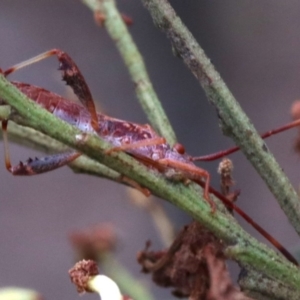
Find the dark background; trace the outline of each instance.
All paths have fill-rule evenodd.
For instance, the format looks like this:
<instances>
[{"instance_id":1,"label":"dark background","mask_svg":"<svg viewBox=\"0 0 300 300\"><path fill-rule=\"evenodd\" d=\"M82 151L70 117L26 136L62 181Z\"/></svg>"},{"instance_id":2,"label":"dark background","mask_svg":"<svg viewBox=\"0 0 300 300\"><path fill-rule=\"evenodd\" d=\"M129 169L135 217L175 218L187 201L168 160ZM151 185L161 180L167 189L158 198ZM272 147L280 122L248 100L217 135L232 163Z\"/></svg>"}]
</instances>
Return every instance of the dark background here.
<instances>
[{"instance_id":1,"label":"dark background","mask_svg":"<svg viewBox=\"0 0 300 300\"><path fill-rule=\"evenodd\" d=\"M67 271L73 264L73 252L67 240L70 231L103 222L111 222L115 227L120 241L117 255L124 265L146 282L149 278L139 275L139 267L135 261L136 252L144 247L144 241L152 239L155 248L159 249L161 244L149 216L129 203L125 188L114 183L83 175L74 175L67 167L41 176L24 178L12 177L5 169L1 156L0 168L0 286L15 285L36 289L48 299L77 299L75 289L69 282ZM177 0L172 3L186 24L203 47L258 130L262 132L276 127L290 120L289 110L292 102L300 96L300 22L298 1L232 1L187 1ZM66 0L62 1L38 0L34 1L2 0L0 6L0 67L4 69L16 63L53 48L59 48L69 53L81 69L99 106L108 114L125 120L143 123L148 122L135 97L133 85L114 45L105 31L94 24L91 12L79 1ZM129 29L145 59L153 84L176 131L178 138L190 154L199 155L217 151L232 145L230 140L222 136L214 109L208 103L198 83L179 59L173 56L168 40L153 25L150 17L139 1L118 0L119 8L134 19L135 24ZM242 192L238 205L293 252L299 247L298 238L273 197L252 167L240 153L233 156L237 186ZM15 73L11 78L41 86L63 95L70 95L61 81L56 59L52 58ZM293 139L296 134L295 130L269 139L267 143L296 188L299 183L299 158L293 151ZM188 216L163 202L178 229L190 220ZM11 153L14 163L37 154L21 146L11 145ZM217 163L200 164L212 174L212 185L218 187ZM168 299L169 293L155 287L155 294ZM242 225L261 240L257 233L241 221Z\"/></svg>"}]
</instances>

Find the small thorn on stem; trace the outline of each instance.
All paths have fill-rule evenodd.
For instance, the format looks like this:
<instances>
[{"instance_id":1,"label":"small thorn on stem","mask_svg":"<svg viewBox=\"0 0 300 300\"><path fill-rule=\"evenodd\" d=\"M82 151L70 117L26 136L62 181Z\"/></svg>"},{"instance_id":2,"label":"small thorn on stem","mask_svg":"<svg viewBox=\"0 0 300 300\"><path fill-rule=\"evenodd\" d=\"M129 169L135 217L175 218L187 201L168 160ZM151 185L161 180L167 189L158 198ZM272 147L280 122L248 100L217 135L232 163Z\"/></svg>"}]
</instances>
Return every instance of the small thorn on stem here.
<instances>
[{"instance_id":1,"label":"small thorn on stem","mask_svg":"<svg viewBox=\"0 0 300 300\"><path fill-rule=\"evenodd\" d=\"M95 11L94 15L94 19L96 24L101 27L103 27L106 19L105 15L100 11Z\"/></svg>"},{"instance_id":2,"label":"small thorn on stem","mask_svg":"<svg viewBox=\"0 0 300 300\"><path fill-rule=\"evenodd\" d=\"M105 23L106 19L106 17L104 13L100 11L96 11L94 14L94 19L97 25L101 27L103 27ZM121 13L121 16L124 22L127 26L129 26L133 25L133 19L127 15L123 13Z\"/></svg>"},{"instance_id":3,"label":"small thorn on stem","mask_svg":"<svg viewBox=\"0 0 300 300\"><path fill-rule=\"evenodd\" d=\"M129 26L133 25L133 19L127 15L123 13L121 13L122 18L124 22L127 26Z\"/></svg>"}]
</instances>

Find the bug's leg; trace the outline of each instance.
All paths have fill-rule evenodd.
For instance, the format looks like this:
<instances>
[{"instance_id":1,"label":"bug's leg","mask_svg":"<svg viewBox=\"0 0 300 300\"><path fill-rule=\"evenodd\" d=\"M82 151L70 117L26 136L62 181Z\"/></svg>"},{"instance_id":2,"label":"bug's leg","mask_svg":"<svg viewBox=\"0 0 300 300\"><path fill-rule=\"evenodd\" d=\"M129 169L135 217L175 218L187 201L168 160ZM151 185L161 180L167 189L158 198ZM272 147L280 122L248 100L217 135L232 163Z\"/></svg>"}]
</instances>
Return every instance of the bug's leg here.
<instances>
[{"instance_id":1,"label":"bug's leg","mask_svg":"<svg viewBox=\"0 0 300 300\"><path fill-rule=\"evenodd\" d=\"M125 144L125 143L120 146L116 147L114 147L106 151L106 154L110 154L113 152L126 151L130 150L147 146L152 146L166 143L166 141L165 139L161 137L156 137L158 138L152 138L146 139L139 141L131 143Z\"/></svg>"},{"instance_id":2,"label":"bug's leg","mask_svg":"<svg viewBox=\"0 0 300 300\"><path fill-rule=\"evenodd\" d=\"M91 115L91 124L95 131L98 131L99 127L97 114L94 102L91 93L87 84L84 78L79 69L75 63L68 54L58 49L53 49L48 51L18 64L10 68L2 73L6 76L17 70L34 63L38 62L51 56L55 55L59 61L59 68L62 72L62 78L73 90L79 99L81 103L85 106Z\"/></svg>"},{"instance_id":3,"label":"bug's leg","mask_svg":"<svg viewBox=\"0 0 300 300\"><path fill-rule=\"evenodd\" d=\"M82 154L73 150L66 152L52 155L41 158L37 158L33 159L29 158L25 163L21 162L17 166L12 166L9 153L7 131L7 125L8 121L2 121L2 126L4 146L5 158L5 164L8 171L14 175L32 175L39 174L54 170L67 164L79 157Z\"/></svg>"},{"instance_id":4,"label":"bug's leg","mask_svg":"<svg viewBox=\"0 0 300 300\"><path fill-rule=\"evenodd\" d=\"M118 147L114 147L106 151L106 154L111 154L112 152L127 151L134 149L139 148L146 146L151 146L160 144L164 144L166 141L165 139L161 137L156 137L158 138L147 139L127 144L122 144L122 145ZM131 186L140 191L147 197L151 194L149 190L141 186L136 182L135 181L124 176L123 178L122 176L122 180ZM135 157L139 160L142 161L151 165L152 164L152 160L142 156L140 157Z\"/></svg>"},{"instance_id":5,"label":"bug's leg","mask_svg":"<svg viewBox=\"0 0 300 300\"><path fill-rule=\"evenodd\" d=\"M35 175L40 174L57 169L71 162L80 156L81 154L75 151L70 151L68 152L60 153L43 157L41 158L37 158L33 159L29 158L25 163L21 162L17 165L8 167L6 168L14 175Z\"/></svg>"},{"instance_id":6,"label":"bug's leg","mask_svg":"<svg viewBox=\"0 0 300 300\"><path fill-rule=\"evenodd\" d=\"M152 194L151 193L148 189L143 187L135 181L123 175L120 176L120 181L127 184L131 187L134 188L142 193L144 196L148 197Z\"/></svg>"},{"instance_id":7,"label":"bug's leg","mask_svg":"<svg viewBox=\"0 0 300 300\"><path fill-rule=\"evenodd\" d=\"M184 179L189 179L192 181L198 182L203 180L204 179L205 180L204 185L203 197L204 197L211 207L212 213L214 213L216 208L215 204L210 197L209 193L210 183L210 174L205 170L191 164L186 163L173 160L171 159L165 158L157 161L157 164L158 163L168 168L171 168L182 173Z\"/></svg>"}]
</instances>

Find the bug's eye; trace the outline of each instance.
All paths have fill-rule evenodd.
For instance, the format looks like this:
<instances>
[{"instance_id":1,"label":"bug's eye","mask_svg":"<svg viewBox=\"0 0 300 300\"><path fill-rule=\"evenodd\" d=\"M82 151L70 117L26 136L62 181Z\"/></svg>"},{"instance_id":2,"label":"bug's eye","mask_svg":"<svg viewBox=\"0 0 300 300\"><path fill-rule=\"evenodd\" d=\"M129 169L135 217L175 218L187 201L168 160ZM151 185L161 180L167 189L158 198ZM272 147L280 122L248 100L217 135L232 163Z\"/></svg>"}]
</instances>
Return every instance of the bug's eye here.
<instances>
[{"instance_id":1,"label":"bug's eye","mask_svg":"<svg viewBox=\"0 0 300 300\"><path fill-rule=\"evenodd\" d=\"M176 143L173 148L180 154L184 154L185 153L185 149L183 145L179 143Z\"/></svg>"}]
</instances>

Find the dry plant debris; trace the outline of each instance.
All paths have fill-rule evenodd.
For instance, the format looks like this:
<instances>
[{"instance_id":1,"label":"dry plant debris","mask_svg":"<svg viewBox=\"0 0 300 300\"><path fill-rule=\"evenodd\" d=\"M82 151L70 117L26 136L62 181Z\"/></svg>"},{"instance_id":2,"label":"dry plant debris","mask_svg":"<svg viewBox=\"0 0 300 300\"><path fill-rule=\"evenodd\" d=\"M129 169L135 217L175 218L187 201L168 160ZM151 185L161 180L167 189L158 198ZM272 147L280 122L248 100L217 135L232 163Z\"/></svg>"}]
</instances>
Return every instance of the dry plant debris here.
<instances>
[{"instance_id":1,"label":"dry plant debris","mask_svg":"<svg viewBox=\"0 0 300 300\"><path fill-rule=\"evenodd\" d=\"M88 259L98 261L101 259L101 256L106 253L111 252L115 249L116 241L116 235L112 226L108 224L101 224L88 228L87 230L75 231L70 234L70 241L77 253L78 259Z\"/></svg>"},{"instance_id":2,"label":"dry plant debris","mask_svg":"<svg viewBox=\"0 0 300 300\"><path fill-rule=\"evenodd\" d=\"M82 260L75 264L74 267L69 270L69 275L72 283L76 286L78 293L90 292L94 292L89 288L88 283L91 278L99 274L98 268L96 262L91 260Z\"/></svg>"},{"instance_id":3,"label":"dry plant debris","mask_svg":"<svg viewBox=\"0 0 300 300\"><path fill-rule=\"evenodd\" d=\"M144 251L139 252L137 258L142 267L142 272L152 274L153 281L160 286L165 287L173 287L173 295L180 297L189 297L189 300L247 300L251 299L243 295L231 282L227 269L223 252L224 247L223 243L210 232L197 222L195 221L183 228L174 241L170 248L164 251L149 251L150 243L148 242Z\"/></svg>"}]
</instances>

